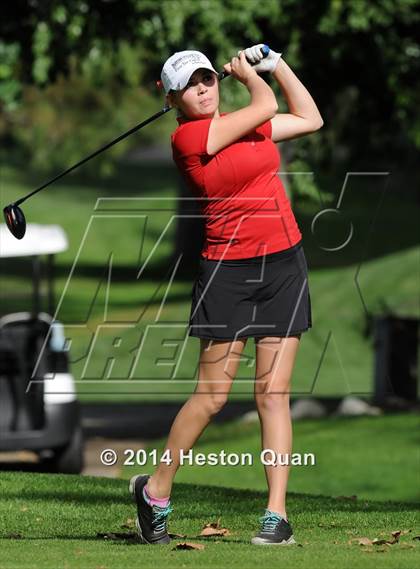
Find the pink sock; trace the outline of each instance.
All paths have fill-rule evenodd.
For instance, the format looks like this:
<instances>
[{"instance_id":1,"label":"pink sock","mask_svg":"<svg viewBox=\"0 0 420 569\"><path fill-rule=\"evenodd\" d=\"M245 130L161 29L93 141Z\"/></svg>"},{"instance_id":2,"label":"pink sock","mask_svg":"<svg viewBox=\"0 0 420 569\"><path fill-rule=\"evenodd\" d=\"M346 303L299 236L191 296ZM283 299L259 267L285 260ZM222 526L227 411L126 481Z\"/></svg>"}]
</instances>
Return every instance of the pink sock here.
<instances>
[{"instance_id":1,"label":"pink sock","mask_svg":"<svg viewBox=\"0 0 420 569\"><path fill-rule=\"evenodd\" d=\"M170 496L166 498L158 498L154 497L147 491L146 487L147 485L146 484L143 488L143 496L146 501L149 505L156 505L160 507L166 507L168 504L170 500Z\"/></svg>"}]
</instances>

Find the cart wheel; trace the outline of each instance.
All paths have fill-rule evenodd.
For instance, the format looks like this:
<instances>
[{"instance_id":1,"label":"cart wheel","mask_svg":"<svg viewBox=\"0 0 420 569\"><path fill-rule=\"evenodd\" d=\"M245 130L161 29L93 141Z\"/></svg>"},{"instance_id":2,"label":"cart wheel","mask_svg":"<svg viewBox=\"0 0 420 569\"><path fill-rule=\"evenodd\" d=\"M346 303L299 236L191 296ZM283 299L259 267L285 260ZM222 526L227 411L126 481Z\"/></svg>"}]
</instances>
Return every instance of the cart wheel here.
<instances>
[{"instance_id":1,"label":"cart wheel","mask_svg":"<svg viewBox=\"0 0 420 569\"><path fill-rule=\"evenodd\" d=\"M42 464L47 472L63 473L68 474L80 474L84 467L83 448L83 438L82 429L79 425L75 430L70 441L66 446L55 449L52 450L52 455L47 457L40 457Z\"/></svg>"}]
</instances>

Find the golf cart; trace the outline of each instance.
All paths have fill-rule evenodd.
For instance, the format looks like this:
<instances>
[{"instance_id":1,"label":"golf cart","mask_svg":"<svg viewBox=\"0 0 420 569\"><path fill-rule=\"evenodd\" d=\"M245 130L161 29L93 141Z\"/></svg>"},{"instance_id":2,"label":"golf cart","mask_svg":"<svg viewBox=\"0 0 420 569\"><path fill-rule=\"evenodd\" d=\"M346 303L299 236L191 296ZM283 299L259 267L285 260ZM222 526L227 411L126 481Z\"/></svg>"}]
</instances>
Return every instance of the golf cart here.
<instances>
[{"instance_id":1,"label":"golf cart","mask_svg":"<svg viewBox=\"0 0 420 569\"><path fill-rule=\"evenodd\" d=\"M68 368L68 356L62 324L54 319L53 264L55 254L66 250L68 245L65 233L58 225L28 224L25 236L22 240L14 239L4 223L0 225L0 452L27 450L37 453L42 468L49 472L80 473L83 467L83 441L80 417L80 407L76 397L74 380ZM32 279L28 278L28 262L32 263ZM28 303L27 285L30 285L32 300ZM48 306L46 313L41 306L46 302Z\"/></svg>"}]
</instances>

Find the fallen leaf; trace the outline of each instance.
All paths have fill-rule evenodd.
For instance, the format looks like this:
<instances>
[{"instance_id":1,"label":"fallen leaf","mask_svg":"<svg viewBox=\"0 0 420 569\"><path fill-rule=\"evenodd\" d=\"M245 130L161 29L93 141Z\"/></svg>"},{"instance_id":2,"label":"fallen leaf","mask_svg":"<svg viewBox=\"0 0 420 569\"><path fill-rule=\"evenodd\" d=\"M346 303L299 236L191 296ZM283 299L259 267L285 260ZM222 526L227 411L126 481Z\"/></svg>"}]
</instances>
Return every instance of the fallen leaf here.
<instances>
[{"instance_id":1,"label":"fallen leaf","mask_svg":"<svg viewBox=\"0 0 420 569\"><path fill-rule=\"evenodd\" d=\"M206 547L204 545L190 542L184 542L176 545L173 549L181 549L192 550L190 549L197 550L202 550Z\"/></svg>"},{"instance_id":2,"label":"fallen leaf","mask_svg":"<svg viewBox=\"0 0 420 569\"><path fill-rule=\"evenodd\" d=\"M361 545L372 545L372 540L366 537L363 537L358 539L358 544Z\"/></svg>"},{"instance_id":3,"label":"fallen leaf","mask_svg":"<svg viewBox=\"0 0 420 569\"><path fill-rule=\"evenodd\" d=\"M376 538L372 540L372 544L375 545L383 545L388 544L388 541L384 539L380 539Z\"/></svg>"},{"instance_id":4,"label":"fallen leaf","mask_svg":"<svg viewBox=\"0 0 420 569\"><path fill-rule=\"evenodd\" d=\"M415 536L411 539L414 540L420 540L420 535L416 536Z\"/></svg>"},{"instance_id":5,"label":"fallen leaf","mask_svg":"<svg viewBox=\"0 0 420 569\"><path fill-rule=\"evenodd\" d=\"M376 545L380 544L378 545L386 544L390 546L395 544L399 542L399 539L402 534L407 533L411 530L404 530L406 531L398 530L396 531L391 532L392 538L391 540L383 539L374 539L373 542Z\"/></svg>"},{"instance_id":6,"label":"fallen leaf","mask_svg":"<svg viewBox=\"0 0 420 569\"><path fill-rule=\"evenodd\" d=\"M199 535L202 536L206 537L213 536L224 536L231 535L230 531L226 528L214 529L216 528L209 527L205 527Z\"/></svg>"},{"instance_id":7,"label":"fallen leaf","mask_svg":"<svg viewBox=\"0 0 420 569\"><path fill-rule=\"evenodd\" d=\"M8 534L7 533L6 538L13 539L22 539L23 537L20 533L12 532Z\"/></svg>"},{"instance_id":8,"label":"fallen leaf","mask_svg":"<svg viewBox=\"0 0 420 569\"><path fill-rule=\"evenodd\" d=\"M391 539L379 538L375 538L372 540L366 537L356 538L352 538L347 542L350 544L356 542L360 545L366 545L385 546L385 548L389 547L397 543L399 543L399 539L402 534L408 533L412 530L399 530L391 532L392 537ZM385 532L381 532L382 536Z\"/></svg>"},{"instance_id":9,"label":"fallen leaf","mask_svg":"<svg viewBox=\"0 0 420 569\"><path fill-rule=\"evenodd\" d=\"M413 544L407 543L401 543L400 548L414 548L417 547Z\"/></svg>"},{"instance_id":10,"label":"fallen leaf","mask_svg":"<svg viewBox=\"0 0 420 569\"><path fill-rule=\"evenodd\" d=\"M349 540L348 543L351 544L355 542L359 545L364 545L364 546L368 545L372 545L372 540L367 537L357 537Z\"/></svg>"},{"instance_id":11,"label":"fallen leaf","mask_svg":"<svg viewBox=\"0 0 420 569\"><path fill-rule=\"evenodd\" d=\"M24 506L19 509L21 510L19 511L24 512L28 510L28 507Z\"/></svg>"},{"instance_id":12,"label":"fallen leaf","mask_svg":"<svg viewBox=\"0 0 420 569\"><path fill-rule=\"evenodd\" d=\"M391 532L392 538L392 540L387 540L387 543L391 545L399 542L399 539L402 533L401 529L397 531L395 531Z\"/></svg>"},{"instance_id":13,"label":"fallen leaf","mask_svg":"<svg viewBox=\"0 0 420 569\"><path fill-rule=\"evenodd\" d=\"M231 532L226 528L222 528L220 525L220 518L215 522L205 524L200 534L198 535L206 537L213 536L224 536L231 535Z\"/></svg>"}]
</instances>

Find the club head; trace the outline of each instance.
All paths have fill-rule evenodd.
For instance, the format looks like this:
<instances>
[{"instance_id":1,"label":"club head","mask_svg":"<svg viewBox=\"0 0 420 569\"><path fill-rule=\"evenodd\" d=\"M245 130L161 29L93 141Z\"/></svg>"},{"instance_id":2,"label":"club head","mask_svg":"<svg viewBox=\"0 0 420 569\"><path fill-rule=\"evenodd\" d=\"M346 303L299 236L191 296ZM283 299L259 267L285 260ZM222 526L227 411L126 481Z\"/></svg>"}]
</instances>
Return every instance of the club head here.
<instances>
[{"instance_id":1,"label":"club head","mask_svg":"<svg viewBox=\"0 0 420 569\"><path fill-rule=\"evenodd\" d=\"M26 230L26 222L25 217L22 210L18 206L14 204L10 204L3 209L4 216L6 224L8 228L15 238L20 239L24 237Z\"/></svg>"}]
</instances>

